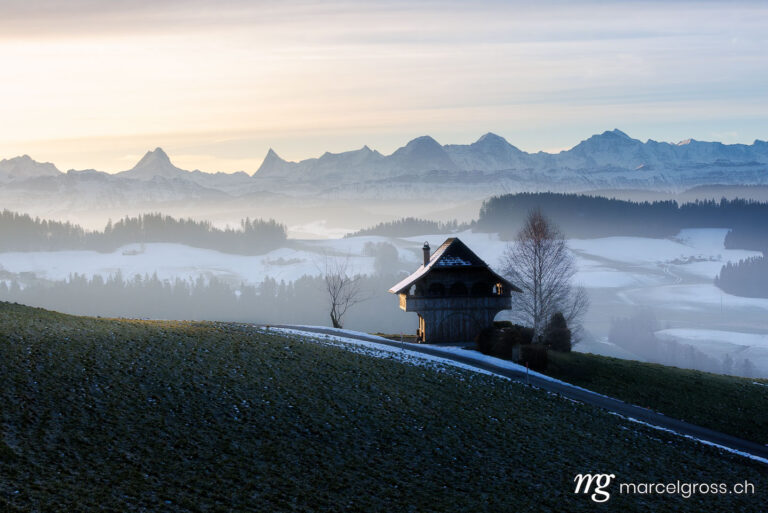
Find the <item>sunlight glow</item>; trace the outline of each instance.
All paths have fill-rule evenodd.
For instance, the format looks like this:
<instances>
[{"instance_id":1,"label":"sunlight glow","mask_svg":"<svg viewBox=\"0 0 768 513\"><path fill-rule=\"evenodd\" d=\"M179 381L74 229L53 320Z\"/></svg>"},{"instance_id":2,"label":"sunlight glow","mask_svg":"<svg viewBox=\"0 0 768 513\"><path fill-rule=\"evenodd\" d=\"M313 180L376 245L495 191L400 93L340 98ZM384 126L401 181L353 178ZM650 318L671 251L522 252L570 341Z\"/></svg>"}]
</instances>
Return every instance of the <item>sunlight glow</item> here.
<instances>
[{"instance_id":1,"label":"sunlight glow","mask_svg":"<svg viewBox=\"0 0 768 513\"><path fill-rule=\"evenodd\" d=\"M30 11L23 2L0 0L0 61L5 72L0 83L3 119L0 125L0 159L28 153L38 160L54 161L61 169L93 167L113 172L128 168L145 150L162 145L181 166L212 171L255 171L269 147L291 160L368 145L388 154L411 138L428 133L443 143L468 143L487 131L495 131L525 150L567 147L594 133L619 126L633 137L678 140L690 137L749 143L755 138L765 138L768 125L767 7L760 3L701 4L693 10L688 2L603 4L546 2L534 8L516 2L385 4L269 4L239 1L164 2L162 9L138 0L100 8L87 1L74 1L69 9Z\"/></svg>"}]
</instances>

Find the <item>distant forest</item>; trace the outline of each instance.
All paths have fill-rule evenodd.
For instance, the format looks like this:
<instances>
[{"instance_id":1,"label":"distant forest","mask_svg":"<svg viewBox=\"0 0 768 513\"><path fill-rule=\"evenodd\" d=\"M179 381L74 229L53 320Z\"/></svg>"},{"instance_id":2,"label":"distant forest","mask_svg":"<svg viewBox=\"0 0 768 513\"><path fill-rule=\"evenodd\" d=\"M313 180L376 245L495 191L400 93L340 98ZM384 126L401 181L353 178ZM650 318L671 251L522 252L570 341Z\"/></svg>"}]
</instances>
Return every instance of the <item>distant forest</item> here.
<instances>
[{"instance_id":1,"label":"distant forest","mask_svg":"<svg viewBox=\"0 0 768 513\"><path fill-rule=\"evenodd\" d=\"M768 252L768 217L764 217L760 219L755 219L753 223L749 224L736 225L726 236L725 241L725 247L733 249L744 249L758 251Z\"/></svg>"},{"instance_id":2,"label":"distant forest","mask_svg":"<svg viewBox=\"0 0 768 513\"><path fill-rule=\"evenodd\" d=\"M502 238L510 240L514 237L527 213L536 208L540 209L557 224L568 238L587 238L617 236L667 237L675 235L683 228L729 228L733 230L726 242L726 248L763 249L768 243L768 203L739 199L714 201L708 200L679 204L675 201L635 202L587 195L552 193L521 193L494 197L484 202L473 229L486 232L498 232Z\"/></svg>"},{"instance_id":3,"label":"distant forest","mask_svg":"<svg viewBox=\"0 0 768 513\"><path fill-rule=\"evenodd\" d=\"M105 279L98 275L91 279L75 274L67 280L50 283L33 280L25 282L23 278L6 280L0 279L0 301L18 302L72 314L161 319L210 320L277 324L328 324L328 299L322 277L304 276L293 282L277 281L269 277L259 284L233 287L217 278L167 281L154 276L134 276L127 279L118 273ZM716 359L703 353L691 345L658 338L654 333L661 328L651 313L641 310L629 319L613 319L608 340L651 362L694 368L710 372L759 377L752 362L737 355ZM361 289L369 299L351 308L346 324L347 328L371 332L411 333L417 325L415 314L407 314L396 308L397 298L385 290L403 277L399 273L380 276L361 276Z\"/></svg>"},{"instance_id":4,"label":"distant forest","mask_svg":"<svg viewBox=\"0 0 768 513\"><path fill-rule=\"evenodd\" d=\"M660 339L655 333L662 328L651 310L639 309L629 318L614 318L611 323L608 338L610 342L650 362L685 368L691 368L708 372L749 377L766 377L765 371L759 372L752 361L748 358L739 357L737 350L733 355L727 354L721 359L717 359L701 351L694 346L673 340Z\"/></svg>"},{"instance_id":5,"label":"distant forest","mask_svg":"<svg viewBox=\"0 0 768 513\"><path fill-rule=\"evenodd\" d=\"M727 263L721 270L719 274L715 279L715 285L725 292L731 294L744 297L761 298L768 298L768 259L765 255L750 258L734 263Z\"/></svg>"},{"instance_id":6,"label":"distant forest","mask_svg":"<svg viewBox=\"0 0 768 513\"><path fill-rule=\"evenodd\" d=\"M160 242L185 244L190 246L246 255L261 254L284 245L287 237L285 226L273 220L242 220L239 229L221 229L213 227L210 222L187 219L178 219L156 213L124 218L114 223L110 221L103 231L87 231L73 223L43 220L5 210L0 213L0 251L33 251L88 250L111 252L126 244Z\"/></svg>"},{"instance_id":7,"label":"distant forest","mask_svg":"<svg viewBox=\"0 0 768 513\"><path fill-rule=\"evenodd\" d=\"M119 272L105 279L98 274L91 279L74 273L68 280L48 282L12 276L0 280L0 301L16 302L78 315L163 319L212 320L280 324L306 324L329 325L328 294L322 277L304 276L293 282L277 281L268 277L256 285L242 284L236 288L214 277L206 279L201 277L193 281L178 279L172 281L160 279L155 275L125 277ZM402 275L388 274L377 276L360 276L360 288L366 300L351 309L345 327L366 331L409 332L416 330L415 314L406 314L397 308L397 298L386 290L402 279Z\"/></svg>"},{"instance_id":8,"label":"distant forest","mask_svg":"<svg viewBox=\"0 0 768 513\"><path fill-rule=\"evenodd\" d=\"M429 234L441 234L454 233L470 226L465 224L460 224L456 221L440 222L411 217L407 217L398 220L385 222L380 223L372 227L363 229L353 233L347 234L345 238L374 235L378 236L395 237L408 237Z\"/></svg>"},{"instance_id":9,"label":"distant forest","mask_svg":"<svg viewBox=\"0 0 768 513\"><path fill-rule=\"evenodd\" d=\"M674 201L636 202L584 195L549 193L522 193L491 198L482 204L478 221L473 226L474 230L499 233L502 238L512 239L520 228L520 221L530 210L539 208L558 225L568 238L586 238L616 236L636 236L657 238L674 236L683 228L730 228L725 239L725 248L768 252L768 203L741 199L706 200L680 204ZM768 260L764 255L724 266L714 283L727 293L747 297L768 297Z\"/></svg>"}]
</instances>

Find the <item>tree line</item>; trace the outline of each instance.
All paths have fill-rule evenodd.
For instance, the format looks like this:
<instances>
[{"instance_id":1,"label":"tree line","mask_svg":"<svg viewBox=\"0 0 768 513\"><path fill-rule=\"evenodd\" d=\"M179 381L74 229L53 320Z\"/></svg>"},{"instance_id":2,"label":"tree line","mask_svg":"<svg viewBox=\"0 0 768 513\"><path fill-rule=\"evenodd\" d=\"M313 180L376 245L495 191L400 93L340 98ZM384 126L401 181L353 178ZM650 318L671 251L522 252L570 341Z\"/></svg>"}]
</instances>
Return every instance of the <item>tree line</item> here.
<instances>
[{"instance_id":1,"label":"tree line","mask_svg":"<svg viewBox=\"0 0 768 513\"><path fill-rule=\"evenodd\" d=\"M396 220L379 223L372 227L362 229L352 233L345 235L345 238L374 235L392 237L406 237L429 234L443 234L454 233L470 226L466 224L459 224L456 220L443 222L411 217L407 217Z\"/></svg>"},{"instance_id":2,"label":"tree line","mask_svg":"<svg viewBox=\"0 0 768 513\"><path fill-rule=\"evenodd\" d=\"M650 362L664 365L695 369L708 372L749 377L765 377L756 368L751 359L738 356L739 353L727 354L721 359L715 358L701 351L692 345L673 340L660 339L656 333L661 327L654 315L650 310L641 309L628 318L616 318L611 321L609 332L608 341Z\"/></svg>"},{"instance_id":3,"label":"tree line","mask_svg":"<svg viewBox=\"0 0 768 513\"><path fill-rule=\"evenodd\" d=\"M323 276L303 276L292 282L278 281L268 276L258 284L237 284L212 276L184 279L164 280L155 275L137 275L128 277L118 272L106 277L95 275L91 278L80 274L73 274L66 280L50 282L20 276L0 275L0 301L16 302L77 315L163 319L213 320L277 324L307 324L324 325L328 324L329 298ZM397 298L386 291L404 276L391 274L378 276L359 275L355 277L360 290L365 294L365 301L354 306L344 327L372 332L411 333L416 325L415 314L407 314L397 309Z\"/></svg>"},{"instance_id":4,"label":"tree line","mask_svg":"<svg viewBox=\"0 0 768 513\"><path fill-rule=\"evenodd\" d=\"M215 228L210 221L196 221L192 219L179 219L158 213L143 214L135 217L125 217L114 223L110 220L102 231L88 231L72 223L33 218L28 215L5 210L0 213L0 251L29 251L92 250L109 253L126 244L159 242L184 244L190 246L246 255L261 254L284 245L287 238L286 227L273 220L243 219L238 228Z\"/></svg>"},{"instance_id":5,"label":"tree line","mask_svg":"<svg viewBox=\"0 0 768 513\"><path fill-rule=\"evenodd\" d=\"M765 244L767 231L764 225L768 215L768 203L742 199L700 200L679 204L675 200L647 202L638 202L579 194L547 193L508 194L491 198L482 203L478 219L473 225L474 229L486 232L498 232L502 238L511 239L521 227L529 211L541 210L571 238L584 238L618 236L667 237L675 235L683 228L730 228L736 233L726 242L726 247L749 249L748 245Z\"/></svg>"},{"instance_id":6,"label":"tree line","mask_svg":"<svg viewBox=\"0 0 768 513\"><path fill-rule=\"evenodd\" d=\"M756 251L768 252L768 217L764 217L752 224L746 224L738 225L728 232L725 239L725 247L731 249L744 249Z\"/></svg>"},{"instance_id":7,"label":"tree line","mask_svg":"<svg viewBox=\"0 0 768 513\"><path fill-rule=\"evenodd\" d=\"M728 263L722 267L720 273L715 279L715 285L725 292L731 294L744 297L761 298L768 298L768 259L765 255L753 257L734 263Z\"/></svg>"}]
</instances>

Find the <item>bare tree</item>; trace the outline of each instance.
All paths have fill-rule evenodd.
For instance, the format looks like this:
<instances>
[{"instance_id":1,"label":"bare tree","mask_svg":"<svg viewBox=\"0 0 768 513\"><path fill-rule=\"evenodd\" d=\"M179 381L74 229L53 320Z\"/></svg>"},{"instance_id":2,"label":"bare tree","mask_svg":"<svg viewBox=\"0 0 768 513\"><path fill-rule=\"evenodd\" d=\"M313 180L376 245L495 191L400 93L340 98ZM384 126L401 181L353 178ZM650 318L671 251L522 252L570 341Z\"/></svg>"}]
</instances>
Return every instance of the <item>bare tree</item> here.
<instances>
[{"instance_id":1,"label":"bare tree","mask_svg":"<svg viewBox=\"0 0 768 513\"><path fill-rule=\"evenodd\" d=\"M519 322L532 326L536 337L540 336L552 315L557 312L562 312L575 336L580 331L581 321L588 307L588 298L583 288L572 286L572 279L576 271L574 259L569 251L564 237L557 227L538 210L529 212L523 227L517 235L516 240L508 246L502 257L502 271L511 282L522 289L523 294L513 294L513 317Z\"/></svg>"},{"instance_id":2,"label":"bare tree","mask_svg":"<svg viewBox=\"0 0 768 513\"><path fill-rule=\"evenodd\" d=\"M330 303L330 317L334 328L342 328L343 318L349 308L367 299L362 293L361 284L361 275L352 275L349 255L341 258L325 255L324 261L323 276Z\"/></svg>"}]
</instances>

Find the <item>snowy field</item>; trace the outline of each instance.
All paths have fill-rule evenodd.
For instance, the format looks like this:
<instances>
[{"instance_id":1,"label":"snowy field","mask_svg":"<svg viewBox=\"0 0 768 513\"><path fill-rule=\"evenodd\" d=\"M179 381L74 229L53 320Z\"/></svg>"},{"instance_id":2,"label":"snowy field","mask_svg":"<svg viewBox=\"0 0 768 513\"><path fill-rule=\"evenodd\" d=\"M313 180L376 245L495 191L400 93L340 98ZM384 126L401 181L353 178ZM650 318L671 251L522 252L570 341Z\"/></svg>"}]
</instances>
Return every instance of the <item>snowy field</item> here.
<instances>
[{"instance_id":1,"label":"snowy field","mask_svg":"<svg viewBox=\"0 0 768 513\"><path fill-rule=\"evenodd\" d=\"M156 274L162 280L207 278L213 276L234 284L244 283L257 284L268 276L278 280L292 281L304 275L320 275L323 268L324 256L321 252L282 248L275 250L264 255L254 256L235 255L177 244L152 243L142 246L135 244L123 247L112 253L102 253L91 251L26 252L0 253L0 269L13 273L33 273L39 278L50 280L64 280L74 273L91 277L98 274L107 277L119 272L126 278ZM373 257L350 257L351 264L359 273L373 273Z\"/></svg>"},{"instance_id":2,"label":"snowy field","mask_svg":"<svg viewBox=\"0 0 768 513\"><path fill-rule=\"evenodd\" d=\"M756 366L768 374L768 299L742 298L725 294L713 285L713 280L723 264L759 254L751 251L725 249L723 243L727 229L693 229L682 231L673 239L622 237L569 240L579 270L575 279L589 291L591 307L585 323L591 338L579 346L579 350L621 357L633 357L623 349L608 343L607 334L611 319L630 316L640 308L651 307L662 328L661 337L693 345L713 357L722 358L727 354L740 357L749 356ZM107 277L118 272L126 279L136 275L157 275L161 279L191 279L216 277L234 285L242 283L258 284L267 276L288 282L305 275L321 275L325 258L347 258L354 273L373 274L375 259L365 253L366 243L389 243L396 246L402 270L415 270L421 263L421 245L427 240L434 251L446 239L446 235L426 235L406 238L368 236L345 239L291 240L290 246L257 256L234 255L174 244L129 245L111 253L80 251L0 253L0 269L7 279L8 274L30 273L43 280L62 280L75 273L91 277L97 274ZM495 235L466 231L456 235L497 270L506 244Z\"/></svg>"},{"instance_id":3,"label":"snowy field","mask_svg":"<svg viewBox=\"0 0 768 513\"><path fill-rule=\"evenodd\" d=\"M119 272L125 277L157 273L159 279L195 279L199 276L218 276L239 283L260 283L267 275L278 280L292 281L304 275L321 275L325 258L349 258L350 266L358 273L371 275L374 271L374 258L363 253L366 243L389 243L395 245L404 268L415 269L421 262L421 244L428 241L433 251L446 239L444 235L427 235L400 239L374 236L336 239L296 241L294 247L284 247L259 256L232 255L212 250L165 243L131 244L108 254L91 251L24 252L0 253L0 269L12 273L34 273L39 279L62 280L75 273L91 277L98 274L107 277ZM711 283L724 263L760 254L752 251L723 249L724 229L683 230L675 240L622 237L570 240L569 245L575 254L578 270L576 281L588 288L651 288L657 285L681 284L683 275L701 279L698 283L683 287L668 299L677 302L687 295L695 296L695 301L720 302L720 291L712 286L716 293L698 285ZM466 231L456 235L493 267L498 268L507 243L499 240L497 235ZM751 305L761 303L768 309L768 301L746 300L740 304Z\"/></svg>"}]
</instances>

